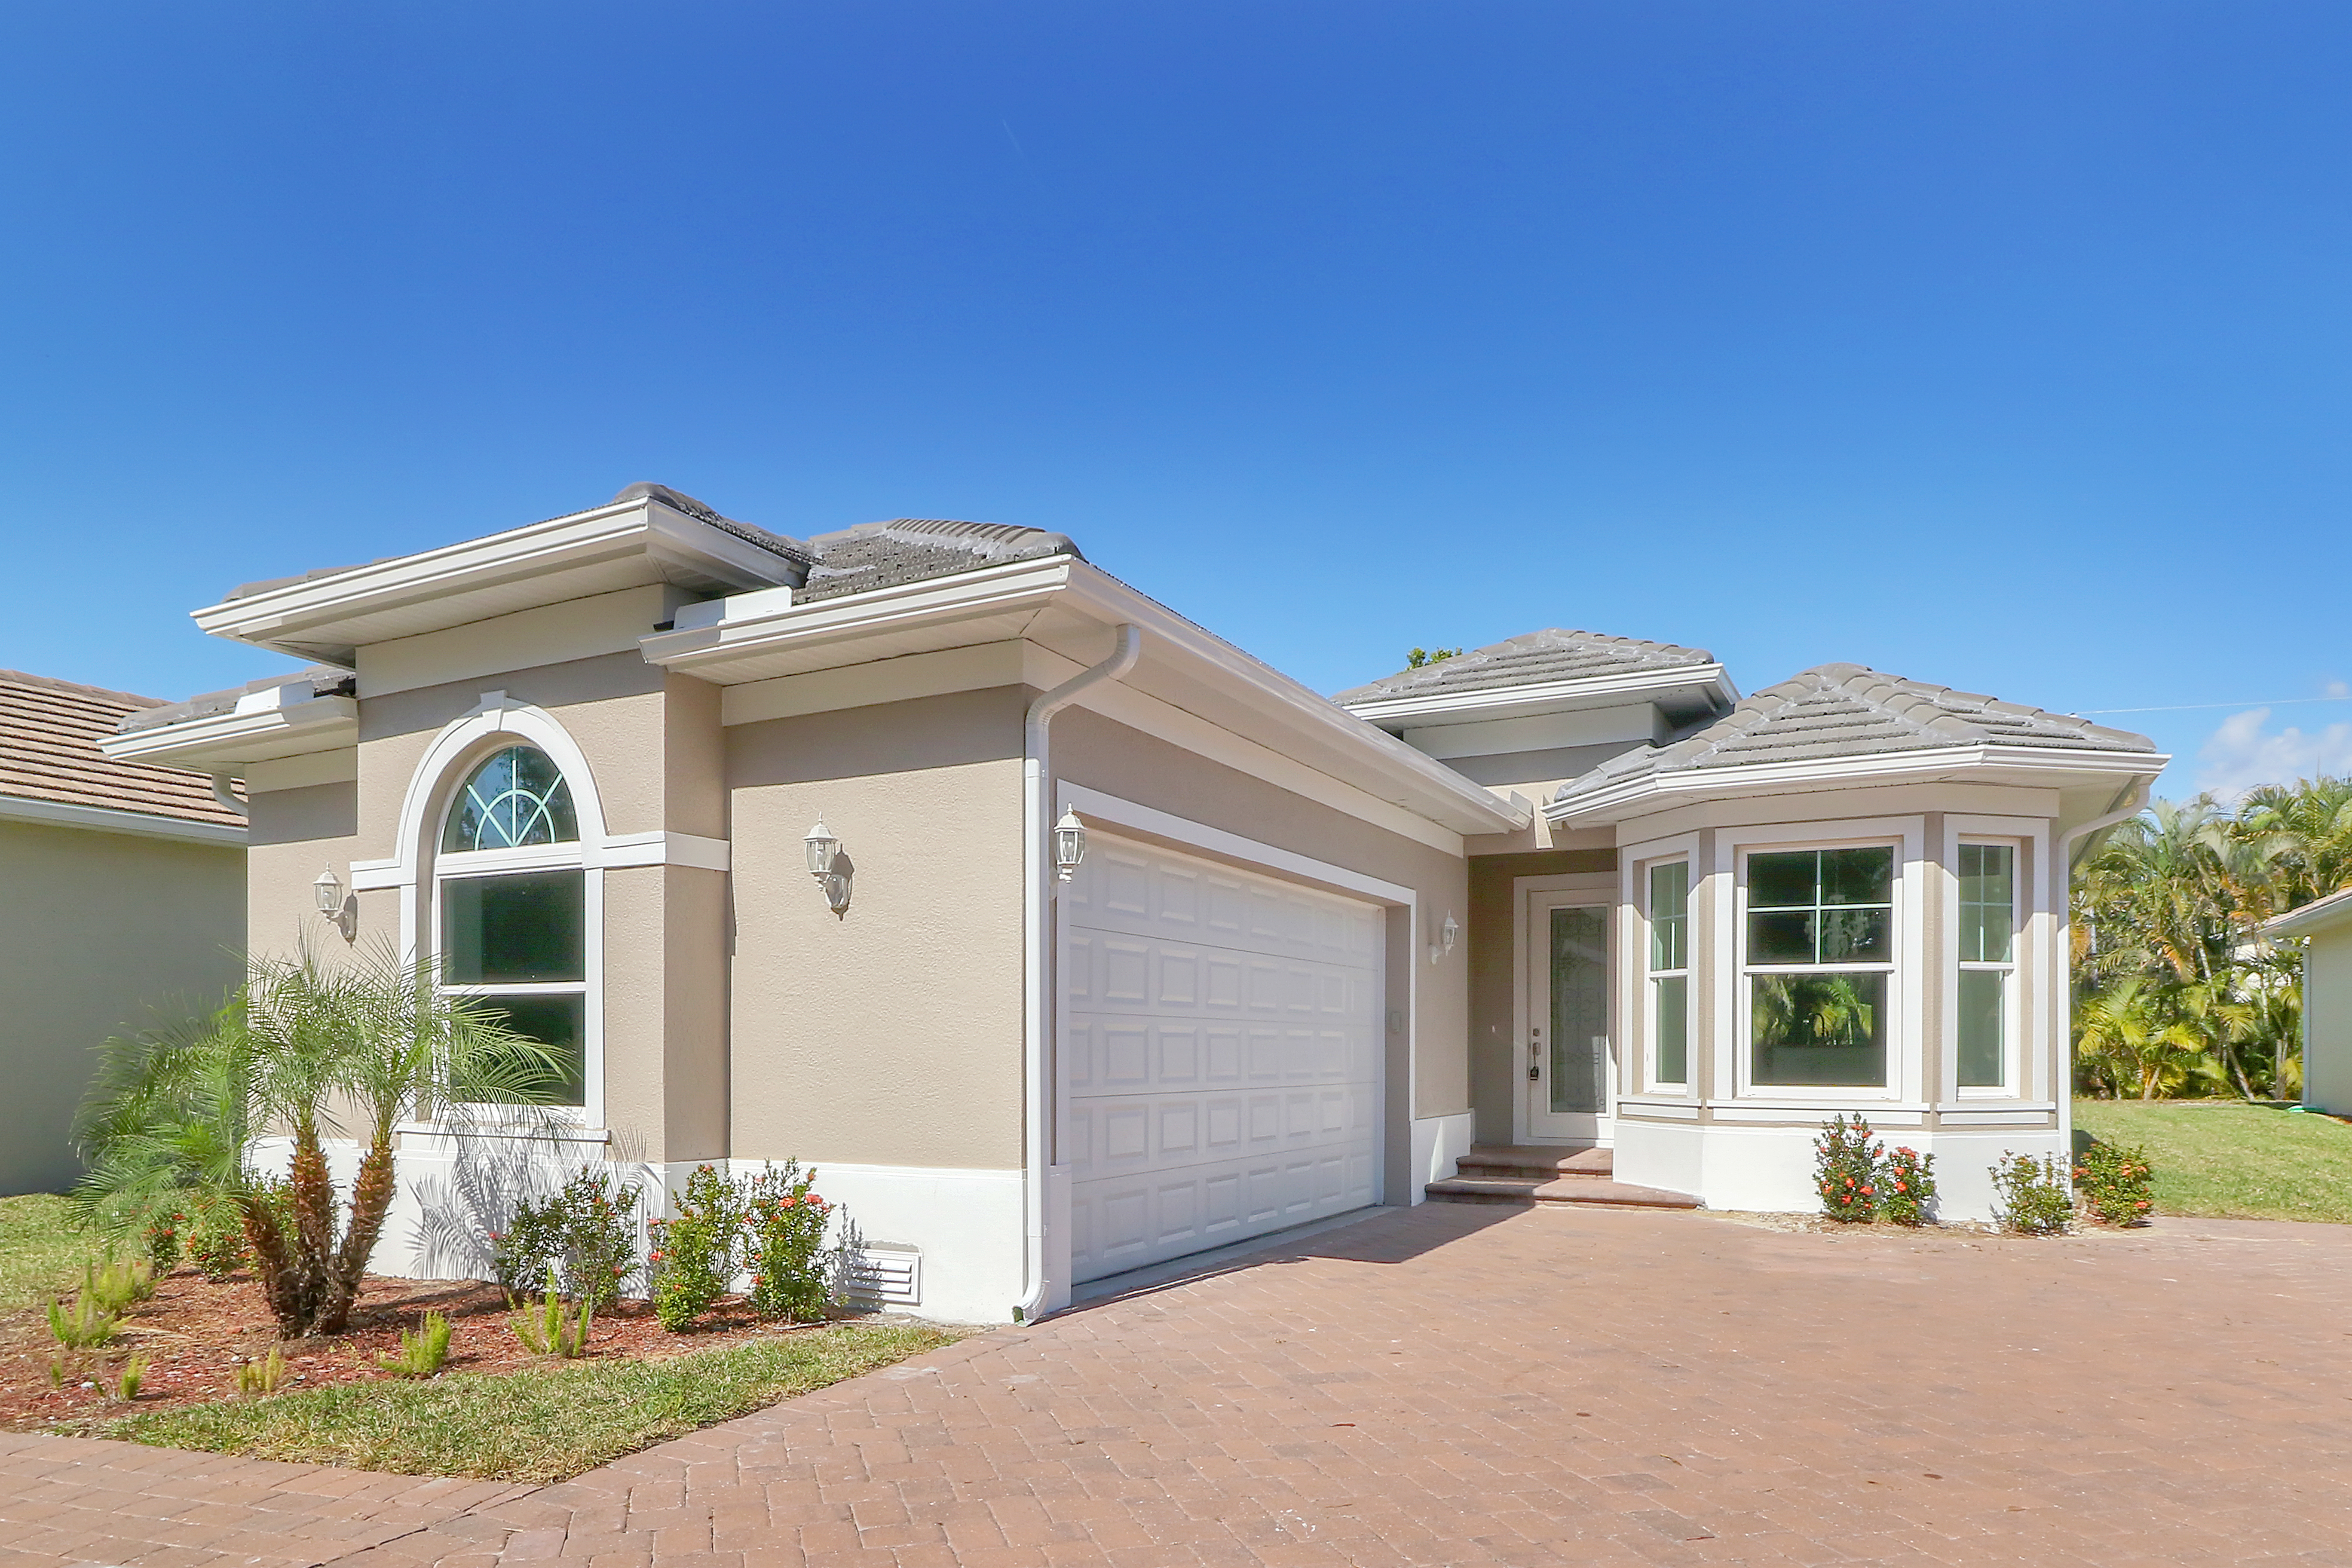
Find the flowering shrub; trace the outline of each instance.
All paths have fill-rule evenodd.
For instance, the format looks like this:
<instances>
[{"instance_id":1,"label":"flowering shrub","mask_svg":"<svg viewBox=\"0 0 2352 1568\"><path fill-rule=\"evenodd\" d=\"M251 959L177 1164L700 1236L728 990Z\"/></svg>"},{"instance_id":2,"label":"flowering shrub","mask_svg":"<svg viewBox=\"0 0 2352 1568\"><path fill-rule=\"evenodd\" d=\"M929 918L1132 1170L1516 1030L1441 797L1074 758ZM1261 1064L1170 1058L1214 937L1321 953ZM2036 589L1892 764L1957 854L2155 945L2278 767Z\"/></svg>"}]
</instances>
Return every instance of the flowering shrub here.
<instances>
[{"instance_id":1,"label":"flowering shrub","mask_svg":"<svg viewBox=\"0 0 2352 1568\"><path fill-rule=\"evenodd\" d=\"M559 1191L543 1200L519 1204L508 1230L491 1233L493 1276L512 1300L536 1288L551 1267L558 1271L562 1295L604 1309L613 1306L635 1267L635 1211L642 1192L635 1183L614 1186L611 1173L584 1164Z\"/></svg>"},{"instance_id":2,"label":"flowering shrub","mask_svg":"<svg viewBox=\"0 0 2352 1568\"><path fill-rule=\"evenodd\" d=\"M743 1188L743 1208L749 1234L746 1263L751 1273L751 1304L761 1318L791 1321L811 1321L822 1318L829 1297L821 1255L831 1206L811 1188L815 1173L790 1160L751 1179Z\"/></svg>"},{"instance_id":3,"label":"flowering shrub","mask_svg":"<svg viewBox=\"0 0 2352 1568\"><path fill-rule=\"evenodd\" d=\"M1868 1223L1874 1218L1879 1208L1877 1181L1879 1159L1884 1146L1872 1142L1872 1129L1859 1112L1850 1122L1842 1113L1827 1123L1816 1140L1816 1184L1825 1216L1844 1223Z\"/></svg>"},{"instance_id":4,"label":"flowering shrub","mask_svg":"<svg viewBox=\"0 0 2352 1568\"><path fill-rule=\"evenodd\" d=\"M2144 1150L2094 1142L2082 1153L2073 1170L2076 1193L2085 1209L2100 1223L2114 1226L2145 1224L2152 1205L2151 1186L2152 1168Z\"/></svg>"},{"instance_id":5,"label":"flowering shrub","mask_svg":"<svg viewBox=\"0 0 2352 1568\"><path fill-rule=\"evenodd\" d=\"M1933 1173L1934 1155L1924 1155L1907 1147L1899 1147L1883 1156L1875 1173L1880 1215L1896 1225L1915 1226L1930 1222L1937 1187Z\"/></svg>"},{"instance_id":6,"label":"flowering shrub","mask_svg":"<svg viewBox=\"0 0 2352 1568\"><path fill-rule=\"evenodd\" d=\"M146 1238L147 1255L157 1276L168 1275L182 1258L187 1217L178 1211L160 1211L152 1217L149 1225Z\"/></svg>"},{"instance_id":7,"label":"flowering shrub","mask_svg":"<svg viewBox=\"0 0 2352 1568\"><path fill-rule=\"evenodd\" d=\"M742 1221L742 1195L737 1184L707 1164L697 1166L675 1203L676 1216L651 1221L652 1246L648 1253L648 1272L656 1316L667 1331L684 1333L725 1293L732 1277L734 1249Z\"/></svg>"},{"instance_id":8,"label":"flowering shrub","mask_svg":"<svg viewBox=\"0 0 2352 1568\"><path fill-rule=\"evenodd\" d=\"M2052 1156L2036 1157L2004 1151L2002 1158L1990 1168L1993 1185L2000 1199L1995 1215L2002 1228L2017 1234L2043 1235L2063 1232L2074 1215L2074 1204L2064 1171Z\"/></svg>"},{"instance_id":9,"label":"flowering shrub","mask_svg":"<svg viewBox=\"0 0 2352 1568\"><path fill-rule=\"evenodd\" d=\"M215 1210L198 1219L185 1241L186 1256L196 1264L207 1280L220 1283L251 1263L250 1247L240 1222L233 1214Z\"/></svg>"}]
</instances>

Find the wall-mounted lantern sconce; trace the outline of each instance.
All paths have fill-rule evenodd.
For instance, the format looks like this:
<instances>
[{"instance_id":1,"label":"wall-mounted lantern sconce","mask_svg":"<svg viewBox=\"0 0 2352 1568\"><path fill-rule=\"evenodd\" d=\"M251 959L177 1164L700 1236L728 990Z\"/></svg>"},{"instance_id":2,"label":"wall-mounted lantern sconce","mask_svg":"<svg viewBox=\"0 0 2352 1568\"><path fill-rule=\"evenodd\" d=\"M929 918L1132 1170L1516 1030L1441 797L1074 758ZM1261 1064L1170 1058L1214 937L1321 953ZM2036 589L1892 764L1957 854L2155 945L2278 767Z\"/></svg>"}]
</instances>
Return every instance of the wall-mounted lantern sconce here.
<instances>
[{"instance_id":1,"label":"wall-mounted lantern sconce","mask_svg":"<svg viewBox=\"0 0 2352 1568\"><path fill-rule=\"evenodd\" d=\"M1053 831L1055 863L1058 880L1067 882L1083 862L1087 848L1087 827L1072 808L1066 805L1065 811Z\"/></svg>"},{"instance_id":2,"label":"wall-mounted lantern sconce","mask_svg":"<svg viewBox=\"0 0 2352 1568\"><path fill-rule=\"evenodd\" d=\"M848 858L842 854L840 841L827 827L821 816L804 839L808 870L823 889L829 908L839 917L844 917L851 900L853 867Z\"/></svg>"},{"instance_id":3,"label":"wall-mounted lantern sconce","mask_svg":"<svg viewBox=\"0 0 2352 1568\"><path fill-rule=\"evenodd\" d=\"M1455 948L1460 928L1454 915L1450 911L1436 931L1435 939L1428 948L1429 962L1433 965Z\"/></svg>"},{"instance_id":4,"label":"wall-mounted lantern sconce","mask_svg":"<svg viewBox=\"0 0 2352 1568\"><path fill-rule=\"evenodd\" d=\"M334 923L348 942L354 934L355 920L344 889L331 868L324 868L311 885L316 907L320 915Z\"/></svg>"}]
</instances>

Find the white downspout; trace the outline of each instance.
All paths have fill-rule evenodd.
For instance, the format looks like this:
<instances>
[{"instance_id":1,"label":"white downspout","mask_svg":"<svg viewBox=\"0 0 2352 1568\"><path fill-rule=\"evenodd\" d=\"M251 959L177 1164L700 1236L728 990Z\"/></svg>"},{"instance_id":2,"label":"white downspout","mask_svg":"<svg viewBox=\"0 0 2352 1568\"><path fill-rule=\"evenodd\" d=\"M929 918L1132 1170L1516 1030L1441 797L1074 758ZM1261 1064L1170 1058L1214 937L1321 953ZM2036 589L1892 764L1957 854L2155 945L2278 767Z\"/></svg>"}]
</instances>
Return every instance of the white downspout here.
<instances>
[{"instance_id":1,"label":"white downspout","mask_svg":"<svg viewBox=\"0 0 2352 1568\"><path fill-rule=\"evenodd\" d=\"M2057 905L2061 916L2062 956L2060 984L2063 1001L2061 1037L2054 1045L2061 1076L2054 1093L2058 1108L2061 1145L2070 1169L2073 1162L2072 1126L2072 1068L2074 999L2071 942L2073 847L2079 841L2132 817L2145 808L2154 780L2142 778L2126 786L2122 805L2062 834L2053 855Z\"/></svg>"},{"instance_id":2,"label":"white downspout","mask_svg":"<svg viewBox=\"0 0 2352 1568\"><path fill-rule=\"evenodd\" d=\"M1017 1321L1033 1321L1039 1316L1050 1288L1045 1258L1046 1188L1054 1151L1049 1134L1055 1107L1056 1074L1050 1071L1047 1026L1046 963L1052 940L1052 875L1045 859L1051 832L1048 824L1049 733L1052 716L1093 685L1123 678L1138 662L1141 646L1141 627L1130 623L1118 626L1116 648L1109 658L1035 698L1026 711L1024 765L1024 1291L1013 1312Z\"/></svg>"},{"instance_id":3,"label":"white downspout","mask_svg":"<svg viewBox=\"0 0 2352 1568\"><path fill-rule=\"evenodd\" d=\"M240 817L249 817L248 803L235 794L231 787L231 774L216 772L210 775L213 795L219 804Z\"/></svg>"}]
</instances>

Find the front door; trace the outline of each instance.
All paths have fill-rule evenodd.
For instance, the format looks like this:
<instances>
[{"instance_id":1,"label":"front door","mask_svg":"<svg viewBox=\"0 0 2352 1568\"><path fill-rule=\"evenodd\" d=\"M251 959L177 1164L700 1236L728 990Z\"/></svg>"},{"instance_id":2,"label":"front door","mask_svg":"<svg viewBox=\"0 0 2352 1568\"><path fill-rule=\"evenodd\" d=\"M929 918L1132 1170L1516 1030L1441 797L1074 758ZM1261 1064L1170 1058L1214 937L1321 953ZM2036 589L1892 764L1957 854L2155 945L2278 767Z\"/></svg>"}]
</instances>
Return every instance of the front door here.
<instances>
[{"instance_id":1,"label":"front door","mask_svg":"<svg viewBox=\"0 0 2352 1568\"><path fill-rule=\"evenodd\" d=\"M1521 1135L1531 1143L1607 1144L1612 1141L1612 1064L1610 1020L1610 910L1605 894L1528 891L1523 923L1523 1037L1518 1072L1521 1092Z\"/></svg>"}]
</instances>

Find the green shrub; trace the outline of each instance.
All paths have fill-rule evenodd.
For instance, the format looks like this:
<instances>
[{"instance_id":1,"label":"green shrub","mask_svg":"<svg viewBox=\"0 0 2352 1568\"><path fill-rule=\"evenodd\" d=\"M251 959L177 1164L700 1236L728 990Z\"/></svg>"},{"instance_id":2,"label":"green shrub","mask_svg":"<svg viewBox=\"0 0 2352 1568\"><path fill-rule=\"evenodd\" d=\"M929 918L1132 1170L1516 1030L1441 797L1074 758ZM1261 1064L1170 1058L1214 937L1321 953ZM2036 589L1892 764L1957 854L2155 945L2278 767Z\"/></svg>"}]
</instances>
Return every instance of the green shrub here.
<instances>
[{"instance_id":1,"label":"green shrub","mask_svg":"<svg viewBox=\"0 0 2352 1568\"><path fill-rule=\"evenodd\" d=\"M560 1292L556 1269L551 1264L545 1278L546 1289L539 1308L516 1311L509 1320L516 1337L531 1353L574 1360L585 1353L593 1311L593 1302L582 1298L575 1316L569 1311Z\"/></svg>"},{"instance_id":2,"label":"green shrub","mask_svg":"<svg viewBox=\"0 0 2352 1568\"><path fill-rule=\"evenodd\" d=\"M155 1272L160 1275L167 1275L178 1265L183 1256L187 1217L178 1211L165 1211L153 1217L149 1226L145 1238L146 1253Z\"/></svg>"},{"instance_id":3,"label":"green shrub","mask_svg":"<svg viewBox=\"0 0 2352 1568\"><path fill-rule=\"evenodd\" d=\"M772 1321L814 1321L824 1317L829 1294L821 1257L831 1207L811 1188L815 1173L790 1160L751 1179L743 1190L742 1205L749 1234L746 1262L751 1275L751 1302L757 1315Z\"/></svg>"},{"instance_id":4,"label":"green shrub","mask_svg":"<svg viewBox=\"0 0 2352 1568\"><path fill-rule=\"evenodd\" d=\"M1850 1121L1841 1113L1829 1121L1816 1139L1816 1184L1824 1216L1844 1223L1868 1223L1875 1217L1878 1208L1876 1178L1883 1145L1872 1143L1872 1130L1860 1113Z\"/></svg>"},{"instance_id":5,"label":"green shrub","mask_svg":"<svg viewBox=\"0 0 2352 1568\"><path fill-rule=\"evenodd\" d=\"M130 1307L152 1298L154 1289L152 1266L143 1258L128 1263L107 1263L103 1267L94 1264L86 1266L83 1293L97 1304L100 1310L118 1317L125 1314Z\"/></svg>"},{"instance_id":6,"label":"green shrub","mask_svg":"<svg viewBox=\"0 0 2352 1568\"><path fill-rule=\"evenodd\" d=\"M2145 1224L2152 1207L2152 1164L2142 1148L2094 1142L2082 1152L2073 1171L2076 1193L2085 1209L2099 1222L2115 1226Z\"/></svg>"},{"instance_id":7,"label":"green shrub","mask_svg":"<svg viewBox=\"0 0 2352 1568\"><path fill-rule=\"evenodd\" d=\"M512 1300L535 1288L551 1264L559 1270L563 1295L604 1309L615 1304L636 1264L635 1212L642 1188L633 1184L615 1185L610 1173L584 1164L558 1192L545 1199L519 1205L508 1230L493 1234L493 1276Z\"/></svg>"},{"instance_id":8,"label":"green shrub","mask_svg":"<svg viewBox=\"0 0 2352 1568\"><path fill-rule=\"evenodd\" d=\"M437 1310L427 1310L415 1333L404 1329L400 1333L398 1353L379 1358L378 1366L398 1377L429 1377L437 1374L446 1364L451 1331L446 1315Z\"/></svg>"},{"instance_id":9,"label":"green shrub","mask_svg":"<svg viewBox=\"0 0 2352 1568\"><path fill-rule=\"evenodd\" d=\"M68 1314L62 1300L51 1301L47 1316L57 1342L68 1350L88 1350L109 1343L120 1331L119 1317L101 1309L89 1291L77 1292L73 1310Z\"/></svg>"},{"instance_id":10,"label":"green shrub","mask_svg":"<svg viewBox=\"0 0 2352 1568\"><path fill-rule=\"evenodd\" d=\"M266 1358L258 1361L247 1361L238 1366L236 1378L238 1393L246 1397L257 1397L276 1392L287 1378L287 1363L280 1347L273 1346Z\"/></svg>"},{"instance_id":11,"label":"green shrub","mask_svg":"<svg viewBox=\"0 0 2352 1568\"><path fill-rule=\"evenodd\" d=\"M117 1377L112 1392L121 1402L128 1403L136 1400L149 1363L149 1358L142 1352L131 1355Z\"/></svg>"},{"instance_id":12,"label":"green shrub","mask_svg":"<svg viewBox=\"0 0 2352 1568\"><path fill-rule=\"evenodd\" d=\"M651 1221L652 1245L648 1252L651 1294L657 1320L670 1332L686 1332L726 1292L732 1279L734 1250L742 1218L740 1192L736 1184L719 1175L711 1164L698 1165L675 1202L676 1216Z\"/></svg>"},{"instance_id":13,"label":"green shrub","mask_svg":"<svg viewBox=\"0 0 2352 1568\"><path fill-rule=\"evenodd\" d=\"M198 1219L186 1240L187 1255L207 1280L216 1283L225 1281L251 1263L250 1247L240 1222L226 1211L216 1210Z\"/></svg>"},{"instance_id":14,"label":"green shrub","mask_svg":"<svg viewBox=\"0 0 2352 1568\"><path fill-rule=\"evenodd\" d=\"M2001 1228L2016 1234L2044 1235L2063 1232L2074 1215L2074 1204L2063 1170L2052 1156L2036 1157L2005 1151L2001 1160L1990 1168L1993 1184L2000 1199L1995 1215Z\"/></svg>"},{"instance_id":15,"label":"green shrub","mask_svg":"<svg viewBox=\"0 0 2352 1568\"><path fill-rule=\"evenodd\" d=\"M1874 1175L1881 1216L1893 1223L1914 1227L1932 1222L1937 1186L1933 1173L1935 1156L1901 1146L1885 1154Z\"/></svg>"}]
</instances>

